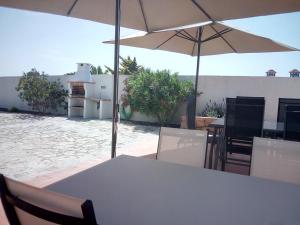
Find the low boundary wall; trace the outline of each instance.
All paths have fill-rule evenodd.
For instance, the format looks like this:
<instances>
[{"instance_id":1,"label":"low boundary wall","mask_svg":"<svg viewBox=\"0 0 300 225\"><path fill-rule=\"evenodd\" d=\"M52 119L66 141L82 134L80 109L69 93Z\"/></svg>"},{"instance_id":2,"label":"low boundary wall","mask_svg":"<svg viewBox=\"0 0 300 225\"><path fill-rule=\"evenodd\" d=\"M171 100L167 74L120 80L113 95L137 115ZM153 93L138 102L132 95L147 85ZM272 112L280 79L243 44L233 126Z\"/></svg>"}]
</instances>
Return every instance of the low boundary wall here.
<instances>
[{"instance_id":1,"label":"low boundary wall","mask_svg":"<svg viewBox=\"0 0 300 225\"><path fill-rule=\"evenodd\" d=\"M265 97L266 101L265 114L265 120L277 120L278 98L300 98L300 78L278 77L236 76L200 76L198 88L199 92L204 92L197 98L197 112L201 112L208 101L222 102L226 97L245 96L260 96ZM21 110L31 111L30 107L18 97L18 93L15 89L19 81L20 77L0 77L0 108L10 109L15 107ZM113 75L92 75L97 84L101 90L102 97L108 98L112 99ZM156 122L155 118L152 118L139 113L135 113L131 120L149 122ZM60 79L65 88L67 89L67 80L71 77L67 75L62 76L49 76L49 80L53 80ZM120 78L119 97L122 95L124 87L123 81L129 76L121 75ZM184 115L185 107L181 107L174 121L178 122L180 115ZM194 81L195 76L178 76L182 79Z\"/></svg>"}]
</instances>

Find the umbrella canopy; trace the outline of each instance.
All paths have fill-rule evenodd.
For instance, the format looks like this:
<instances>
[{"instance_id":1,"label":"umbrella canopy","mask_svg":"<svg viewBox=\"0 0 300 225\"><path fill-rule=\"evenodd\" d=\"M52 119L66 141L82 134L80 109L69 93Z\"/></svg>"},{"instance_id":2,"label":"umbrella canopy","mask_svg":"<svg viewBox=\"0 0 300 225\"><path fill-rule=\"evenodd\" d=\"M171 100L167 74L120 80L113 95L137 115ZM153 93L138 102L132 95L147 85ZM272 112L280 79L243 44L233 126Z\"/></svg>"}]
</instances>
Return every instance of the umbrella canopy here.
<instances>
[{"instance_id":1,"label":"umbrella canopy","mask_svg":"<svg viewBox=\"0 0 300 225\"><path fill-rule=\"evenodd\" d=\"M198 54L197 50L199 31L199 27L202 27L201 46L201 50L200 55L204 56L231 53L247 53L270 52L297 51L298 49L279 43L267 38L249 33L224 24L220 22L215 22L213 23L210 22L198 25L188 26L165 30L148 33L146 32L141 32L120 39L120 44L122 45L143 48L157 50L162 50L185 54L193 56L197 56ZM105 41L104 43L114 44L114 40L110 41Z\"/></svg>"},{"instance_id":2,"label":"umbrella canopy","mask_svg":"<svg viewBox=\"0 0 300 225\"><path fill-rule=\"evenodd\" d=\"M213 55L231 53L246 53L269 52L295 51L299 50L276 42L270 39L259 36L231 27L220 22L206 22L206 23L198 25L182 27L147 33L143 32L120 39L120 44L130 46L151 49L157 49L186 54L193 56L197 56L197 62L194 99L189 99L195 103L189 102L188 106L192 106L187 112L188 124L188 128L195 128L196 103L198 83L199 65L200 55ZM103 43L113 44L115 41L107 41Z\"/></svg>"},{"instance_id":3,"label":"umbrella canopy","mask_svg":"<svg viewBox=\"0 0 300 225\"><path fill-rule=\"evenodd\" d=\"M219 21L233 19L292 12L300 11L300 0L247 0L199 0L121 0L121 11L122 13L121 26L134 29L148 31L148 32L158 30L186 25L215 20ZM116 1L112 0L20 0L0 0L0 6L30 10L55 14L90 20L108 24L115 24L115 17L114 13Z\"/></svg>"}]
</instances>

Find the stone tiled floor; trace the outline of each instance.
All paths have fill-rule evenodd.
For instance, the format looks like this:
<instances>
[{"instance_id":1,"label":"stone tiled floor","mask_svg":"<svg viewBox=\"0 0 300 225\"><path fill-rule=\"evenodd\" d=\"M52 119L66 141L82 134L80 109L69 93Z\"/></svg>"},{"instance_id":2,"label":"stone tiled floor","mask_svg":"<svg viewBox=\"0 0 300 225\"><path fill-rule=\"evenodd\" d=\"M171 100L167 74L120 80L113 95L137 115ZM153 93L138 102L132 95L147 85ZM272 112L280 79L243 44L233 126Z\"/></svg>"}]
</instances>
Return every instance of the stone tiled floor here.
<instances>
[{"instance_id":1,"label":"stone tiled floor","mask_svg":"<svg viewBox=\"0 0 300 225\"><path fill-rule=\"evenodd\" d=\"M39 187L44 187L50 184L107 160L110 158L111 121L87 120L71 120L61 117L43 117L26 114L13 114L0 112L0 172L15 179L22 180L32 185ZM152 155L157 151L158 133L159 128L155 127L135 125L131 124L120 124L117 150L117 155L125 154L135 156ZM8 225L1 204L0 205L0 225Z\"/></svg>"},{"instance_id":2,"label":"stone tiled floor","mask_svg":"<svg viewBox=\"0 0 300 225\"><path fill-rule=\"evenodd\" d=\"M27 114L17 114L0 112L0 172L15 179L22 180L28 180L41 175L68 169L83 163L96 161L97 162L110 158L111 140L111 121L95 120L69 119L62 117L55 117L39 116ZM119 154L125 153L131 149L136 143L143 142L143 140L152 140L157 143L159 128L150 126L143 126L124 123L119 124L117 149ZM142 145L140 151L134 151L133 155L141 155L151 153L156 151L156 146L153 147L152 152L143 152ZM123 150L126 146L126 151Z\"/></svg>"}]
</instances>

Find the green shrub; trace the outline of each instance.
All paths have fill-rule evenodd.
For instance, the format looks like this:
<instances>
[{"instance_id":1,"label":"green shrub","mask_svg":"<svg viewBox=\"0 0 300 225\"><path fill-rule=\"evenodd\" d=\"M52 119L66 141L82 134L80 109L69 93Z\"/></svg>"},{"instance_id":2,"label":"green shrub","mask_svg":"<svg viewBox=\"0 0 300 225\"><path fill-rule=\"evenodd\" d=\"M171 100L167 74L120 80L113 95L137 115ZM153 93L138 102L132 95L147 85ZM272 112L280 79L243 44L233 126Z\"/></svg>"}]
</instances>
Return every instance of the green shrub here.
<instances>
[{"instance_id":1,"label":"green shrub","mask_svg":"<svg viewBox=\"0 0 300 225\"><path fill-rule=\"evenodd\" d=\"M13 108L12 106L9 110L9 112L19 112L19 109L18 108L13 106Z\"/></svg>"},{"instance_id":2,"label":"green shrub","mask_svg":"<svg viewBox=\"0 0 300 225\"><path fill-rule=\"evenodd\" d=\"M131 116L132 118L133 112L130 106L125 106L122 104L120 108L120 111L121 119L130 120Z\"/></svg>"},{"instance_id":3,"label":"green shrub","mask_svg":"<svg viewBox=\"0 0 300 225\"><path fill-rule=\"evenodd\" d=\"M125 88L124 90L126 94L122 96L123 107L130 105L131 109L148 115L156 117L160 124L165 124L171 122L174 116L179 105L185 101L185 99L193 93L193 86L192 82L188 81L179 81L177 74L172 74L167 70L161 70L153 71L149 69L144 69L137 74L129 77L125 84Z\"/></svg>"},{"instance_id":4,"label":"green shrub","mask_svg":"<svg viewBox=\"0 0 300 225\"><path fill-rule=\"evenodd\" d=\"M16 89L19 93L19 96L21 100L26 102L32 109L32 110L45 113L49 108L56 111L61 107L66 108L67 103L66 103L65 99L68 94L67 90L65 90L59 80L52 82L48 81L47 77L44 73L40 73L35 69L33 69L27 73L24 73L20 80Z\"/></svg>"}]
</instances>

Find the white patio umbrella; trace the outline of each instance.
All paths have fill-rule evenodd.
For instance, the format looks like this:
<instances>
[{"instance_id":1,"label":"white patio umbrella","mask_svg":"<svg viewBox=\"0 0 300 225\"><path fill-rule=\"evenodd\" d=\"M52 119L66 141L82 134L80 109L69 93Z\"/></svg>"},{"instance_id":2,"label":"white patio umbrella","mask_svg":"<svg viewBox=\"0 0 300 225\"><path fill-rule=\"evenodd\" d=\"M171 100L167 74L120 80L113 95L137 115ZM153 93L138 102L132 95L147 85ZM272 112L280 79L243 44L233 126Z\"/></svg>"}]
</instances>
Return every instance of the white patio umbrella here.
<instances>
[{"instance_id":1,"label":"white patio umbrella","mask_svg":"<svg viewBox=\"0 0 300 225\"><path fill-rule=\"evenodd\" d=\"M125 37L120 39L120 44L128 46L144 48L156 50L163 50L185 54L193 56L197 56L197 64L195 84L195 88L194 111L192 116L195 117L196 113L196 100L198 84L199 64L200 56L233 53L250 53L271 52L294 51L298 51L298 49L290 47L286 45L278 43L270 39L252 34L229 26L219 22L206 22L206 23L152 32L149 33L143 32ZM114 41L105 41L104 43L114 44ZM194 119L191 128L195 128Z\"/></svg>"},{"instance_id":2,"label":"white patio umbrella","mask_svg":"<svg viewBox=\"0 0 300 225\"><path fill-rule=\"evenodd\" d=\"M231 26L229 26L222 22L207 22L205 23L191 25L169 29L151 32L139 32L135 34L126 36L120 39L120 45L150 49L155 50L162 50L185 54L193 56L197 56L198 54L197 47L199 42L201 46L200 56L223 54L230 53L246 53L269 52L298 51L298 49L276 42L271 39L256 35ZM114 39L109 41L105 41L102 43L115 44Z\"/></svg>"},{"instance_id":3,"label":"white patio umbrella","mask_svg":"<svg viewBox=\"0 0 300 225\"><path fill-rule=\"evenodd\" d=\"M221 0L223 1L215 0L122 0L122 5L120 0L23 0L0 0L0 6L29 10L55 14L90 20L103 23L111 24L115 24L115 34L114 79L113 104L112 144L112 157L115 157L116 153L117 125L118 95L119 65L119 48L120 26L141 30L149 32L174 27L208 21L235 19L248 17L268 15L282 13L294 12L300 10L300 0ZM123 12L121 21L121 11Z\"/></svg>"},{"instance_id":4,"label":"white patio umbrella","mask_svg":"<svg viewBox=\"0 0 300 225\"><path fill-rule=\"evenodd\" d=\"M121 26L125 27L149 32L164 29L214 20L222 21L223 20L234 19L258 16L300 11L300 0L206 0L121 0L122 3L120 9L122 12ZM116 5L116 0L0 0L0 6L16 8L56 14L89 20L114 25L116 20L114 12Z\"/></svg>"}]
</instances>

